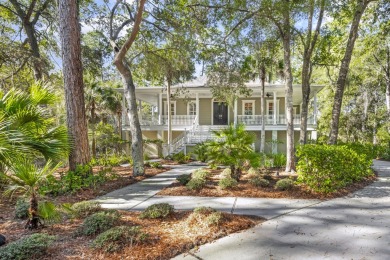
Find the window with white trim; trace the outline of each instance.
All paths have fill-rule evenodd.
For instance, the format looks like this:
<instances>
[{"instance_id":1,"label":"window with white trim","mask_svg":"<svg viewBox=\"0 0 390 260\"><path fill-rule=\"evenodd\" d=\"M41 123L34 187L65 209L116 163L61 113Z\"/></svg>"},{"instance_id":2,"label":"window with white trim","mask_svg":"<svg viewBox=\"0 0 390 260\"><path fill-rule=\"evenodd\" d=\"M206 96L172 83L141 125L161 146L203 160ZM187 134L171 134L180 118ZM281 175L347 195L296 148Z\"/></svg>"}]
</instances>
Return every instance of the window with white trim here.
<instances>
[{"instance_id":1,"label":"window with white trim","mask_svg":"<svg viewBox=\"0 0 390 260\"><path fill-rule=\"evenodd\" d=\"M187 105L187 114L190 115L196 115L197 110L196 107L196 102L192 101L190 101Z\"/></svg>"},{"instance_id":2,"label":"window with white trim","mask_svg":"<svg viewBox=\"0 0 390 260\"><path fill-rule=\"evenodd\" d=\"M274 102L273 100L266 100L266 115L270 116L274 115L275 112L277 114L278 112L279 100L277 100L276 105L275 107Z\"/></svg>"},{"instance_id":3,"label":"window with white trim","mask_svg":"<svg viewBox=\"0 0 390 260\"><path fill-rule=\"evenodd\" d=\"M243 101L242 110L242 114L245 115L254 115L255 113L255 101L253 100L245 100L247 101Z\"/></svg>"},{"instance_id":4,"label":"window with white trim","mask_svg":"<svg viewBox=\"0 0 390 260\"><path fill-rule=\"evenodd\" d=\"M176 113L176 101L171 101L170 108L171 115L175 115ZM167 115L168 115L167 102L168 101L164 101L164 114Z\"/></svg>"}]
</instances>

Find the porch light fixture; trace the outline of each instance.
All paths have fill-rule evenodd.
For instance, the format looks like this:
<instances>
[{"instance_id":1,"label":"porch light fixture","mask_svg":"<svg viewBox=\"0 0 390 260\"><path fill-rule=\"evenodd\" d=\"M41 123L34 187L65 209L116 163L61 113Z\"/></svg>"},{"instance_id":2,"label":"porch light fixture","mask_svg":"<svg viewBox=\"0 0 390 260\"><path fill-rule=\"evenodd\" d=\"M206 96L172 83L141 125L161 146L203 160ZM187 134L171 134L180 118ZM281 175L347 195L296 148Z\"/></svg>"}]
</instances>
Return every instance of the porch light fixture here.
<instances>
[{"instance_id":1,"label":"porch light fixture","mask_svg":"<svg viewBox=\"0 0 390 260\"><path fill-rule=\"evenodd\" d=\"M267 98L271 97L273 95L267 92L266 95Z\"/></svg>"}]
</instances>

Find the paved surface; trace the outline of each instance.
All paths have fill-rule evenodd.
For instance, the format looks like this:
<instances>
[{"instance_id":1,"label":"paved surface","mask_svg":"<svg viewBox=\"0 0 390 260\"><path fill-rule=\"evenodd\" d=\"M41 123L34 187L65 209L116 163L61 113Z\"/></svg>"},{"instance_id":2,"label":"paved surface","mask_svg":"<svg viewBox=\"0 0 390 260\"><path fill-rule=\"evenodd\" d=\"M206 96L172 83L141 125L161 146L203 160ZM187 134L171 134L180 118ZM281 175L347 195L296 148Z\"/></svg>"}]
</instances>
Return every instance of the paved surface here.
<instances>
[{"instance_id":1,"label":"paved surface","mask_svg":"<svg viewBox=\"0 0 390 260\"><path fill-rule=\"evenodd\" d=\"M374 167L379 173L378 181L367 187L347 197L316 203L274 218L254 228L220 239L213 243L201 246L198 251L178 256L173 259L203 259L207 260L238 259L242 260L261 259L372 259L384 260L390 259L390 162L374 161Z\"/></svg>"},{"instance_id":2,"label":"paved surface","mask_svg":"<svg viewBox=\"0 0 390 260\"><path fill-rule=\"evenodd\" d=\"M173 259L198 259L211 260L238 259L242 260L279 259L376 259L383 260L390 259L390 162L374 161L374 167L379 173L378 181L367 187L349 196L328 201L308 200L245 198L226 197L222 198L192 197L180 197L159 196L155 195L158 191L172 183L178 175L191 172L202 166L198 165L186 166L178 166L169 171L113 192L98 198L104 208L110 208L132 210L142 210L153 203L167 202L174 205L176 209L192 209L199 206L209 206L219 210L239 214L245 214L263 216L269 220L249 230L222 238L212 243L201 246L199 250L178 256Z\"/></svg>"}]
</instances>

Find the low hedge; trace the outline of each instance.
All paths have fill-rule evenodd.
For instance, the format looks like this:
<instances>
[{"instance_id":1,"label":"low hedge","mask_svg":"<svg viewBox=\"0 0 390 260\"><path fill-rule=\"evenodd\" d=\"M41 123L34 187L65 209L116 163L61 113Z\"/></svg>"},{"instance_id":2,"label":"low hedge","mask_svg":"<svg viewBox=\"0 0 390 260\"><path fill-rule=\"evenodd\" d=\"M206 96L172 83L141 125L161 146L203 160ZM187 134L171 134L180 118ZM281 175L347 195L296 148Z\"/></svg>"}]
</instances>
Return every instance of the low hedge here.
<instances>
[{"instance_id":1,"label":"low hedge","mask_svg":"<svg viewBox=\"0 0 390 260\"><path fill-rule=\"evenodd\" d=\"M308 144L297 148L297 155L299 159L297 167L298 177L298 182L305 184L311 189L316 192L329 193L334 192L354 182L360 181L364 178L372 175L373 173L370 167L372 163L371 156L362 153L358 153L346 146L322 145Z\"/></svg>"}]
</instances>

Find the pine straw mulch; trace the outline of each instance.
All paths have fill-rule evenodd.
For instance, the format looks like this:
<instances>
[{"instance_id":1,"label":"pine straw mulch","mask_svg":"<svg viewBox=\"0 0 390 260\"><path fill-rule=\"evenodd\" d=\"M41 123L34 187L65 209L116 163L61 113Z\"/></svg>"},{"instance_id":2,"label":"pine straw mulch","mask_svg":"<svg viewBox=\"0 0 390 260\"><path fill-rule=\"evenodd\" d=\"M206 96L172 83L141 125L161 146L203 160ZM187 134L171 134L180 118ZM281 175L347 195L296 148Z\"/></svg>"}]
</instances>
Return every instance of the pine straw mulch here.
<instances>
[{"instance_id":1,"label":"pine straw mulch","mask_svg":"<svg viewBox=\"0 0 390 260\"><path fill-rule=\"evenodd\" d=\"M145 260L152 259L169 259L174 256L187 251L202 244L214 241L216 239L238 231L250 228L264 221L264 219L258 217L240 216L226 213L222 213L224 219L220 225L208 227L197 221L193 221L190 216L191 212L186 211L176 212L172 214L168 218L151 220L147 219L139 219L139 213L135 212L120 211L122 218L120 225L136 225L141 226L141 230L149 235L145 243L136 245L132 247L125 247L123 250L116 253L106 253L101 250L92 249L90 245L95 237L77 237L74 235L83 220L67 220L63 223L49 226L38 231L57 236L57 239L49 249L48 255L43 259L47 260L56 259L141 259ZM0 225L0 232L6 236L8 241L13 241L22 237L34 233L24 229L24 221L10 220Z\"/></svg>"},{"instance_id":2,"label":"pine straw mulch","mask_svg":"<svg viewBox=\"0 0 390 260\"><path fill-rule=\"evenodd\" d=\"M218 185L218 181L222 178L220 175L223 170L214 170L206 169L211 173L211 177L207 178L207 183L205 187L199 190L190 190L176 181L174 183L160 191L157 195L166 196L190 196L213 197L239 197L262 198L280 198L303 199L318 199L323 200L346 196L347 195L361 189L375 181L378 178L375 176L367 178L359 182L350 185L331 194L318 193L310 190L304 185L295 185L292 189L283 191L277 190L273 187L278 180L285 178L291 178L296 180L297 176L296 174L286 174L280 171L280 169L272 169L271 174L270 187L255 187L248 182L249 178L248 174L243 174L240 181L237 186L230 189L222 190Z\"/></svg>"}]
</instances>

